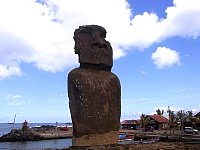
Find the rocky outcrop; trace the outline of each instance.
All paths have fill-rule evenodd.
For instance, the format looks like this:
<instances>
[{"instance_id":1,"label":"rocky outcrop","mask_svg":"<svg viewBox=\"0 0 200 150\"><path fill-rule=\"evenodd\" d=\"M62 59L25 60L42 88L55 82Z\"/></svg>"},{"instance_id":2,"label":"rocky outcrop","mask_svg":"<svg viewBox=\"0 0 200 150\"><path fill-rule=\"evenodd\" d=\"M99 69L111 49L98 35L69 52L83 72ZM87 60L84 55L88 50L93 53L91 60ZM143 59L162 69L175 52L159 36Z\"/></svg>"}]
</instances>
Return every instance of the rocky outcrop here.
<instances>
[{"instance_id":1,"label":"rocky outcrop","mask_svg":"<svg viewBox=\"0 0 200 150\"><path fill-rule=\"evenodd\" d=\"M41 140L44 138L40 136L41 135L36 134L31 130L29 129L25 131L24 131L20 129L18 130L19 129L14 129L12 130L11 131L11 132L7 134L2 136L1 138L0 136L0 141L3 142L9 142L24 141L32 141Z\"/></svg>"}]
</instances>

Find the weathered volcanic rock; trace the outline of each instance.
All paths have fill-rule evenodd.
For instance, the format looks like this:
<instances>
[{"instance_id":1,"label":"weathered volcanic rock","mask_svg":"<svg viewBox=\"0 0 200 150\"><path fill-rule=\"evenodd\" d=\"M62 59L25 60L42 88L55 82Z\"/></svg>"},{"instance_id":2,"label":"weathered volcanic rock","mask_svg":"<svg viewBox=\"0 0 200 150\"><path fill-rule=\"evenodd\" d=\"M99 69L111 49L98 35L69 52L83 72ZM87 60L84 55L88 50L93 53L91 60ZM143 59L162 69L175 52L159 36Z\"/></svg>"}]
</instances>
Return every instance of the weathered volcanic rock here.
<instances>
[{"instance_id":1,"label":"weathered volcanic rock","mask_svg":"<svg viewBox=\"0 0 200 150\"><path fill-rule=\"evenodd\" d=\"M42 137L37 134L36 134L29 129L26 131L14 129L12 130L11 131L11 132L7 134L2 136L1 138L0 136L0 141L5 142L9 142L24 141L34 141L43 139L43 137Z\"/></svg>"},{"instance_id":2,"label":"weathered volcanic rock","mask_svg":"<svg viewBox=\"0 0 200 150\"><path fill-rule=\"evenodd\" d=\"M82 26L77 29L74 34L75 44L75 52L79 55L79 59L80 67L73 70L68 74L68 89L69 103L71 114L73 126L73 146L88 146L95 145L116 144L118 140L120 122L121 106L121 91L120 82L117 76L111 72L112 64L112 49L109 42L105 40L106 32L104 28L94 25L89 26Z\"/></svg>"}]
</instances>

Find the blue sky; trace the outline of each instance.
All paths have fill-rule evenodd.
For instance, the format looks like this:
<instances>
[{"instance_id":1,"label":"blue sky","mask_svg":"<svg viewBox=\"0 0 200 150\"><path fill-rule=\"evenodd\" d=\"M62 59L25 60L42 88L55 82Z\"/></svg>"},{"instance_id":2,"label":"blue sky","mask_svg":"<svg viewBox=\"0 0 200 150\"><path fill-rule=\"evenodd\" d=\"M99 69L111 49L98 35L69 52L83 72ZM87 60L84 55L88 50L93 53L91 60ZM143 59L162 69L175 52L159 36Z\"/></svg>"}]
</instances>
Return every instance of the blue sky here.
<instances>
[{"instance_id":1,"label":"blue sky","mask_svg":"<svg viewBox=\"0 0 200 150\"><path fill-rule=\"evenodd\" d=\"M168 106L175 111L183 109L187 111L191 110L195 113L200 111L200 66L199 52L200 44L200 0L131 0L127 1L123 0L67 0L69 1L61 0L37 0L8 0L0 2L0 101L1 105L0 112L0 122L12 122L15 114L17 113L16 122L21 122L26 119L30 122L71 122L68 105L67 88L67 75L70 70L79 66L74 50L73 31L81 25L92 24L97 24L106 28L107 32L107 40L111 43L114 53L114 65L112 71L120 78L122 89L122 111L121 120L126 119L138 119L142 113L149 114L154 114L156 109L160 108L166 111Z\"/></svg>"}]
</instances>

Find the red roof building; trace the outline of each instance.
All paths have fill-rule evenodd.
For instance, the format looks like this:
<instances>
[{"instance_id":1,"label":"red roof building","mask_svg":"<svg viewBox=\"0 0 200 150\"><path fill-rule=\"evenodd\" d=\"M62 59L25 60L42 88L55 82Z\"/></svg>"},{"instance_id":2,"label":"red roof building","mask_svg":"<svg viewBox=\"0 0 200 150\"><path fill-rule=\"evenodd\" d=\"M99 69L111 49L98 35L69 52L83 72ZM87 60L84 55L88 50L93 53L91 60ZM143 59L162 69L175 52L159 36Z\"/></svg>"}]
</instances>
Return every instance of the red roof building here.
<instances>
[{"instance_id":1,"label":"red roof building","mask_svg":"<svg viewBox=\"0 0 200 150\"><path fill-rule=\"evenodd\" d=\"M139 126L139 122L136 120L123 120L121 123L121 128L124 129L137 129Z\"/></svg>"},{"instance_id":2,"label":"red roof building","mask_svg":"<svg viewBox=\"0 0 200 150\"><path fill-rule=\"evenodd\" d=\"M166 118L160 115L148 115L146 116L150 118L149 123L149 125L154 127L154 129L160 129L158 130L163 129L164 129L168 128L169 120Z\"/></svg>"}]
</instances>

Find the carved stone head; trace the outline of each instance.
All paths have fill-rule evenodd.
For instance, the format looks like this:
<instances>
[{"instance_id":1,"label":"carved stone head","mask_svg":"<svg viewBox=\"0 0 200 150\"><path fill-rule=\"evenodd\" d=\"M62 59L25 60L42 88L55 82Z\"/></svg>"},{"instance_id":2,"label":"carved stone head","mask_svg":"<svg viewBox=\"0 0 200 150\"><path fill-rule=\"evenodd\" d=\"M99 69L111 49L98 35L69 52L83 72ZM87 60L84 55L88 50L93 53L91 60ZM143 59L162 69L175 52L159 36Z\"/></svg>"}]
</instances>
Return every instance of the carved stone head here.
<instances>
[{"instance_id":1,"label":"carved stone head","mask_svg":"<svg viewBox=\"0 0 200 150\"><path fill-rule=\"evenodd\" d=\"M105 40L106 36L106 31L103 27L96 25L87 25L85 26L81 26L77 29L75 30L74 35L75 45L74 50L75 48L75 54L78 54L79 56L79 62L80 64L83 63L95 65L103 65L108 66L111 68L113 64L113 55L112 48L109 42Z\"/></svg>"}]
</instances>

